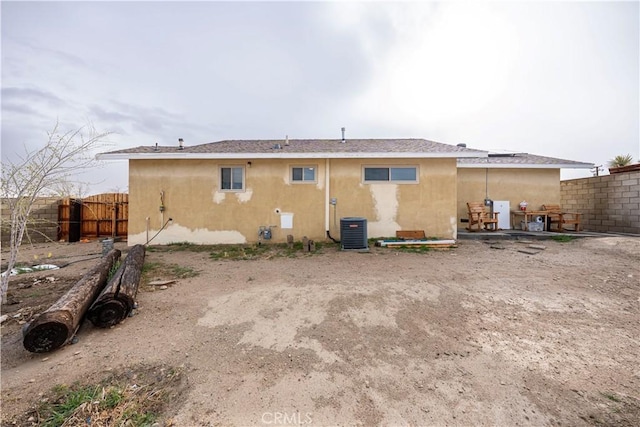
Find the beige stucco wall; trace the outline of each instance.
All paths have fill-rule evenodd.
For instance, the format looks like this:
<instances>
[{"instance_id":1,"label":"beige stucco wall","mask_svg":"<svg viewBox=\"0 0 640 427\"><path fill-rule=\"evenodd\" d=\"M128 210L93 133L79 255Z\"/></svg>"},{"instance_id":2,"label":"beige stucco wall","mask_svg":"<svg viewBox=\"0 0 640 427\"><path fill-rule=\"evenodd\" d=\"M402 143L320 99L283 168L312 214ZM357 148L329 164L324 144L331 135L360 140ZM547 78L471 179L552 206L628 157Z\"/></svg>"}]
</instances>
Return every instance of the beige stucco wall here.
<instances>
[{"instance_id":1,"label":"beige stucco wall","mask_svg":"<svg viewBox=\"0 0 640 427\"><path fill-rule=\"evenodd\" d=\"M368 219L368 237L393 236L398 229L423 229L429 237L456 238L456 159L387 160L373 159L333 159L328 162L323 159L296 160L282 159L257 159L252 161L214 160L131 160L129 167L130 208L129 213L129 244L143 243L154 236L168 219L173 219L153 240L152 244L163 244L175 242L210 243L241 243L258 241L258 227L272 225L273 242L283 242L290 233L298 241L304 236L320 241L326 239L327 212L330 232L334 238L339 238L340 218L356 216ZM419 170L419 184L363 184L361 168L365 165L416 165ZM219 190L219 166L243 166L245 170L245 192L223 192ZM311 184L291 183L289 177L292 165L317 167L317 182ZM293 214L293 229L281 229L281 215ZM327 166L329 170L329 192L325 191ZM326 198L337 198L336 206L329 206ZM162 192L164 212L160 212Z\"/></svg>"},{"instance_id":2,"label":"beige stucco wall","mask_svg":"<svg viewBox=\"0 0 640 427\"><path fill-rule=\"evenodd\" d=\"M424 230L426 235L441 238L455 238L457 231L455 223L456 177L456 159L405 159L392 161L381 159L340 159L331 161L331 197L337 197L336 216L331 211L331 232L339 230L339 218L344 217L367 217L368 237L394 237L397 230ZM366 184L362 183L362 167L372 165L399 166L406 165L417 166L419 173L418 184L402 184L388 183Z\"/></svg>"},{"instance_id":3,"label":"beige stucco wall","mask_svg":"<svg viewBox=\"0 0 640 427\"><path fill-rule=\"evenodd\" d=\"M556 204L560 203L560 169L522 169L500 168L496 169L470 168L458 168L457 188L458 196L457 208L458 226L462 228L467 227L465 223L460 222L460 218L468 218L466 203L473 201L482 202L486 196L495 201L509 201L511 210L517 210L520 202L524 200L528 203L528 209L533 210L541 209L542 204L549 203Z\"/></svg>"}]
</instances>

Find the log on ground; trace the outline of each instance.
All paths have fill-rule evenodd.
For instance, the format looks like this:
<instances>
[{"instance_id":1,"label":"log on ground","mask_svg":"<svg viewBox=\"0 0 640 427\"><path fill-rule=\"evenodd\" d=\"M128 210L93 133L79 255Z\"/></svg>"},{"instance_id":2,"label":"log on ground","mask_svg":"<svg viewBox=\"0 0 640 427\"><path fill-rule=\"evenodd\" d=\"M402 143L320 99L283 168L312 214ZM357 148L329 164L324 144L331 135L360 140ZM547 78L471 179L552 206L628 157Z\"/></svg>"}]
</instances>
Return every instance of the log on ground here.
<instances>
[{"instance_id":1,"label":"log on ground","mask_svg":"<svg viewBox=\"0 0 640 427\"><path fill-rule=\"evenodd\" d=\"M74 336L79 327L84 316L91 305L103 289L107 282L109 273L115 262L119 259L121 254L120 250L113 249L101 259L99 263L90 270L66 293L60 299L23 329L23 345L28 351L38 353L47 352L63 346Z\"/></svg>"},{"instance_id":2,"label":"log on ground","mask_svg":"<svg viewBox=\"0 0 640 427\"><path fill-rule=\"evenodd\" d=\"M87 316L92 323L96 326L106 328L117 324L126 318L133 309L142 272L145 255L145 247L142 245L135 245L131 249L124 261L104 289L90 308Z\"/></svg>"}]
</instances>

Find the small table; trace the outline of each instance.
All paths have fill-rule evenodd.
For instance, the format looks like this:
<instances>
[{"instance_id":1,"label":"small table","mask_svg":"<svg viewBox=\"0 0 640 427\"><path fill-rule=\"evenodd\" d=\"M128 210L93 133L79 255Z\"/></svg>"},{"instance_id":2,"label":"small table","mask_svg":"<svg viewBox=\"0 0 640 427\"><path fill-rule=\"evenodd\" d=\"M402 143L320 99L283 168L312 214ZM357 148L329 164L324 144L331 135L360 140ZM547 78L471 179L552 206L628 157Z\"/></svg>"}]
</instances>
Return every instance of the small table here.
<instances>
[{"instance_id":1,"label":"small table","mask_svg":"<svg viewBox=\"0 0 640 427\"><path fill-rule=\"evenodd\" d=\"M516 228L516 224L515 217L520 216L524 216L524 231L529 231L529 219L535 217L539 216L543 217L543 231L546 231L546 227L548 211L531 211L527 210L525 211L512 211L511 214L512 218L512 222L514 225L514 229Z\"/></svg>"}]
</instances>

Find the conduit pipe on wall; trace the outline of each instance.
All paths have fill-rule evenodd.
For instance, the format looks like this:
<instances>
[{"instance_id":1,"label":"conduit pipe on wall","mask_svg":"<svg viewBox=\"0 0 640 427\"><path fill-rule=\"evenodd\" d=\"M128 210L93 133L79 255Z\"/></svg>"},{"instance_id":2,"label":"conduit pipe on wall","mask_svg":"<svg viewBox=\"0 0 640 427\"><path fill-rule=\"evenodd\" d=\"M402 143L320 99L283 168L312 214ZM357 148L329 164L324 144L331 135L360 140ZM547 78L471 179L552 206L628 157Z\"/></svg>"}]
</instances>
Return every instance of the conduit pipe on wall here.
<instances>
[{"instance_id":1,"label":"conduit pipe on wall","mask_svg":"<svg viewBox=\"0 0 640 427\"><path fill-rule=\"evenodd\" d=\"M161 215L160 222L162 225L164 222L164 210L165 212L164 197L165 195L164 190L161 190L160 193L160 205L159 210Z\"/></svg>"},{"instance_id":2,"label":"conduit pipe on wall","mask_svg":"<svg viewBox=\"0 0 640 427\"><path fill-rule=\"evenodd\" d=\"M147 245L161 233L159 232L162 232L168 223L172 222L172 218L168 218L168 219L161 227L158 231L151 239L147 239L145 245Z\"/></svg>"}]
</instances>

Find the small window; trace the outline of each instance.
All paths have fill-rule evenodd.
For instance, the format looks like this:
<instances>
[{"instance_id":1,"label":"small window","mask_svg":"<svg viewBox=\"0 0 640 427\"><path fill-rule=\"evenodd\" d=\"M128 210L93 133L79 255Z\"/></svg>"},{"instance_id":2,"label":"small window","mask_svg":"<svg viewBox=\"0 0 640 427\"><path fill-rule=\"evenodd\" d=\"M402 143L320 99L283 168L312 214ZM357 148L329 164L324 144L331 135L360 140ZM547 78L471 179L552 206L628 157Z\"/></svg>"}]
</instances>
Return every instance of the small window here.
<instances>
[{"instance_id":1,"label":"small window","mask_svg":"<svg viewBox=\"0 0 640 427\"><path fill-rule=\"evenodd\" d=\"M371 168L365 168L364 177L365 175L365 182L370 181L389 181L389 168L369 167Z\"/></svg>"},{"instance_id":2,"label":"small window","mask_svg":"<svg viewBox=\"0 0 640 427\"><path fill-rule=\"evenodd\" d=\"M417 167L364 167L364 182L394 182L417 183Z\"/></svg>"},{"instance_id":3,"label":"small window","mask_svg":"<svg viewBox=\"0 0 640 427\"><path fill-rule=\"evenodd\" d=\"M299 183L303 182L312 183L316 182L316 168L312 166L297 166L291 168L291 174L292 182Z\"/></svg>"},{"instance_id":4,"label":"small window","mask_svg":"<svg viewBox=\"0 0 640 427\"><path fill-rule=\"evenodd\" d=\"M415 167L396 167L394 168L390 168L390 180L393 181L413 181L413 182L417 181L417 172Z\"/></svg>"},{"instance_id":5,"label":"small window","mask_svg":"<svg viewBox=\"0 0 640 427\"><path fill-rule=\"evenodd\" d=\"M221 190L234 191L239 191L244 189L244 171L243 167L221 167Z\"/></svg>"}]
</instances>

